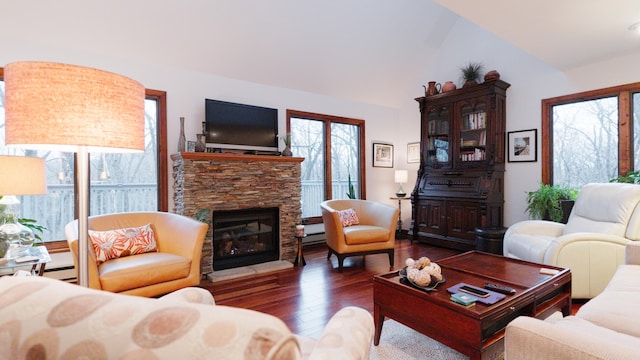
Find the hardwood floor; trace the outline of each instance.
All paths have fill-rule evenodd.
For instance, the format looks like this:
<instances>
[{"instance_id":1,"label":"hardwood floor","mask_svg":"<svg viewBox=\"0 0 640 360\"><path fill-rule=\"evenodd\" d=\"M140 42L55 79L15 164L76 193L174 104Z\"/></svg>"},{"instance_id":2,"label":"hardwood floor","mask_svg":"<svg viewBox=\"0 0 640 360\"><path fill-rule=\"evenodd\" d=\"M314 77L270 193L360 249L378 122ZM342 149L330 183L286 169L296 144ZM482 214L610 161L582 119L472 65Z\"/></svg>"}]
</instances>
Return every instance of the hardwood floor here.
<instances>
[{"instance_id":1,"label":"hardwood floor","mask_svg":"<svg viewBox=\"0 0 640 360\"><path fill-rule=\"evenodd\" d=\"M255 276L213 283L208 280L203 280L200 285L212 292L217 304L250 309L270 314L282 319L293 332L300 335L318 338L331 316L345 306L360 306L373 314L373 289L372 276L390 271L387 254L381 254L346 258L342 274L337 269L337 259L334 255L328 261L326 245L314 245L304 247L304 255L307 266L268 273ZM402 269L406 258L426 256L435 261L459 253L459 251L432 246L403 239L396 241L395 262L394 270ZM572 313L576 311L583 302L574 302Z\"/></svg>"},{"instance_id":2,"label":"hardwood floor","mask_svg":"<svg viewBox=\"0 0 640 360\"><path fill-rule=\"evenodd\" d=\"M373 291L372 276L390 271L387 254L350 257L345 259L343 273L337 271L337 259L334 255L327 261L327 249L325 245L313 245L304 247L306 266L243 278L213 283L207 280L202 281L201 286L211 291L217 304L250 309L270 314L282 319L294 333L315 338L319 337L327 322L337 311L346 306L359 306L373 313ZM435 247L403 239L396 241L395 262L394 270L402 269L406 258L426 256L435 261L459 253L459 251Z\"/></svg>"}]
</instances>

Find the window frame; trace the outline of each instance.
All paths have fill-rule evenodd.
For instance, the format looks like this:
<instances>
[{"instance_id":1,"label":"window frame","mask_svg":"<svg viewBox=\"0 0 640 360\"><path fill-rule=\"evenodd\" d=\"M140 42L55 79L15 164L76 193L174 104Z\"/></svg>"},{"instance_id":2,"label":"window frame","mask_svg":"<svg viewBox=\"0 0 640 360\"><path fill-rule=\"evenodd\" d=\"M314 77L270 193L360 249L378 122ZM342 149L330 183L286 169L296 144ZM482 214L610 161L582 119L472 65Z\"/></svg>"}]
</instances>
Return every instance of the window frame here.
<instances>
[{"instance_id":1,"label":"window frame","mask_svg":"<svg viewBox=\"0 0 640 360\"><path fill-rule=\"evenodd\" d=\"M546 99L542 99L541 145L542 155L541 166L542 174L541 179L544 184L553 184L553 108L554 106L599 99L609 97L617 97L618 101L618 175L625 175L634 168L634 144L633 139L634 135L633 120L633 93L640 93L640 82L593 90Z\"/></svg>"},{"instance_id":2,"label":"window frame","mask_svg":"<svg viewBox=\"0 0 640 360\"><path fill-rule=\"evenodd\" d=\"M331 123L337 123L346 124L358 126L360 130L359 139L359 167L358 171L359 193L358 195L360 199L366 199L366 165L365 136L365 120L338 116L315 113L296 110L286 109L286 132L291 133L291 118L299 118L324 122L325 129L324 140L325 162L324 166L325 188L325 201L333 198L331 181L332 177L331 160ZM316 217L304 218L302 223L311 224L322 223L321 215Z\"/></svg>"}]
</instances>

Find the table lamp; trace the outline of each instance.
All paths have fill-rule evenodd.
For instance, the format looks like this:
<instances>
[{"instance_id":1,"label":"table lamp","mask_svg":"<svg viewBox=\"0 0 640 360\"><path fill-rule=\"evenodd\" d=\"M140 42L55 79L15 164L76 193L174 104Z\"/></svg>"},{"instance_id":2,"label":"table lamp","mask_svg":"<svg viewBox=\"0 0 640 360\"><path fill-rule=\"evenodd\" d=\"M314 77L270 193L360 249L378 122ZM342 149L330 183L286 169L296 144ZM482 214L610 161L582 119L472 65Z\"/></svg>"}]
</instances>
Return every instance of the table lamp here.
<instances>
[{"instance_id":1,"label":"table lamp","mask_svg":"<svg viewBox=\"0 0 640 360\"><path fill-rule=\"evenodd\" d=\"M399 188L395 195L398 197L405 197L406 195L405 191L403 189L402 184L407 182L408 180L408 171L406 170L395 170L395 182L399 184Z\"/></svg>"},{"instance_id":2,"label":"table lamp","mask_svg":"<svg viewBox=\"0 0 640 360\"><path fill-rule=\"evenodd\" d=\"M89 205L89 152L111 153L143 151L145 146L144 131L144 111L145 89L140 83L123 76L100 70L80 66L42 62L16 62L6 65L4 72L5 88L5 143L11 146L34 149L56 150L66 152L75 152L77 156L76 185L78 189L78 285L88 287L88 227Z\"/></svg>"},{"instance_id":3,"label":"table lamp","mask_svg":"<svg viewBox=\"0 0 640 360\"><path fill-rule=\"evenodd\" d=\"M22 256L35 239L33 231L29 228L19 223L20 209L20 202L15 195L39 195L47 193L45 164L44 159L32 157L0 155L0 174L2 174L0 182L0 208L4 210L0 224L0 257L16 258Z\"/></svg>"}]
</instances>

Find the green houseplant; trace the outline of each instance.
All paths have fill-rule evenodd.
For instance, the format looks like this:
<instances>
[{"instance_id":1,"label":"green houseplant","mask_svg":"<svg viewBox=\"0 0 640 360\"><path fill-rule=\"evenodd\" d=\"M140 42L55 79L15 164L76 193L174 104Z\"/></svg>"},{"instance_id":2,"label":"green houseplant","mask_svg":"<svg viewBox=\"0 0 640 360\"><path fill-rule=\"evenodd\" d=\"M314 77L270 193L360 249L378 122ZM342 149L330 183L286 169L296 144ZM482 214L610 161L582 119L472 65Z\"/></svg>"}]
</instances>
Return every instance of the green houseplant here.
<instances>
[{"instance_id":1,"label":"green houseplant","mask_svg":"<svg viewBox=\"0 0 640 360\"><path fill-rule=\"evenodd\" d=\"M614 178L610 179L610 182L615 183L615 182L620 183L627 183L640 184L640 172L638 171L630 171L626 174L628 175L622 176L620 175Z\"/></svg>"},{"instance_id":2,"label":"green houseplant","mask_svg":"<svg viewBox=\"0 0 640 360\"><path fill-rule=\"evenodd\" d=\"M199 209L193 217L193 219L194 219L207 224L211 227L211 209L205 208L203 209Z\"/></svg>"},{"instance_id":3,"label":"green houseplant","mask_svg":"<svg viewBox=\"0 0 640 360\"><path fill-rule=\"evenodd\" d=\"M463 83L462 87L466 87L476 85L479 83L481 77L481 73L483 69L482 63L476 62L469 62L468 64L460 68L461 72L461 78Z\"/></svg>"},{"instance_id":4,"label":"green houseplant","mask_svg":"<svg viewBox=\"0 0 640 360\"><path fill-rule=\"evenodd\" d=\"M566 222L566 218L570 212L574 202L578 194L578 190L567 186L559 185L550 185L541 183L539 189L527 193L527 210L532 218L537 219L550 220L556 222ZM567 208L563 209L563 202L569 201Z\"/></svg>"},{"instance_id":5,"label":"green houseplant","mask_svg":"<svg viewBox=\"0 0 640 360\"><path fill-rule=\"evenodd\" d=\"M35 219L23 218L17 218L18 223L28 228L32 231L35 238L39 243L43 241L41 236L47 228L45 226L39 225ZM6 219L13 215L5 212L6 205L0 205L0 225L4 224ZM0 200L2 197L0 194ZM34 246L36 243L34 241Z\"/></svg>"},{"instance_id":6,"label":"green houseplant","mask_svg":"<svg viewBox=\"0 0 640 360\"><path fill-rule=\"evenodd\" d=\"M348 175L348 193L346 194L349 200L350 199L356 199L355 189L351 180L350 173Z\"/></svg>"}]
</instances>

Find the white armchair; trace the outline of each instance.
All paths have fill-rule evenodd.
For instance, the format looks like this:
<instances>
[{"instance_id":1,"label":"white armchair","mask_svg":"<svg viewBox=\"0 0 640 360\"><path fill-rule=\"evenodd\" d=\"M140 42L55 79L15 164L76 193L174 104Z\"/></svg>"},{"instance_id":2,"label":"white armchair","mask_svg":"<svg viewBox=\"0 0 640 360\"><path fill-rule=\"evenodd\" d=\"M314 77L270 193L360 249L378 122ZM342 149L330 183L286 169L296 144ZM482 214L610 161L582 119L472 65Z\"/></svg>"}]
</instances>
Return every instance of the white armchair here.
<instances>
[{"instance_id":1,"label":"white armchair","mask_svg":"<svg viewBox=\"0 0 640 360\"><path fill-rule=\"evenodd\" d=\"M604 289L620 264L624 262L626 244L640 239L640 185L616 183L586 184L581 190L566 225L542 220L531 220L519 222L509 227L504 237L503 255L519 259L561 267L570 268L572 273L572 297L586 299L594 297Z\"/></svg>"}]
</instances>

